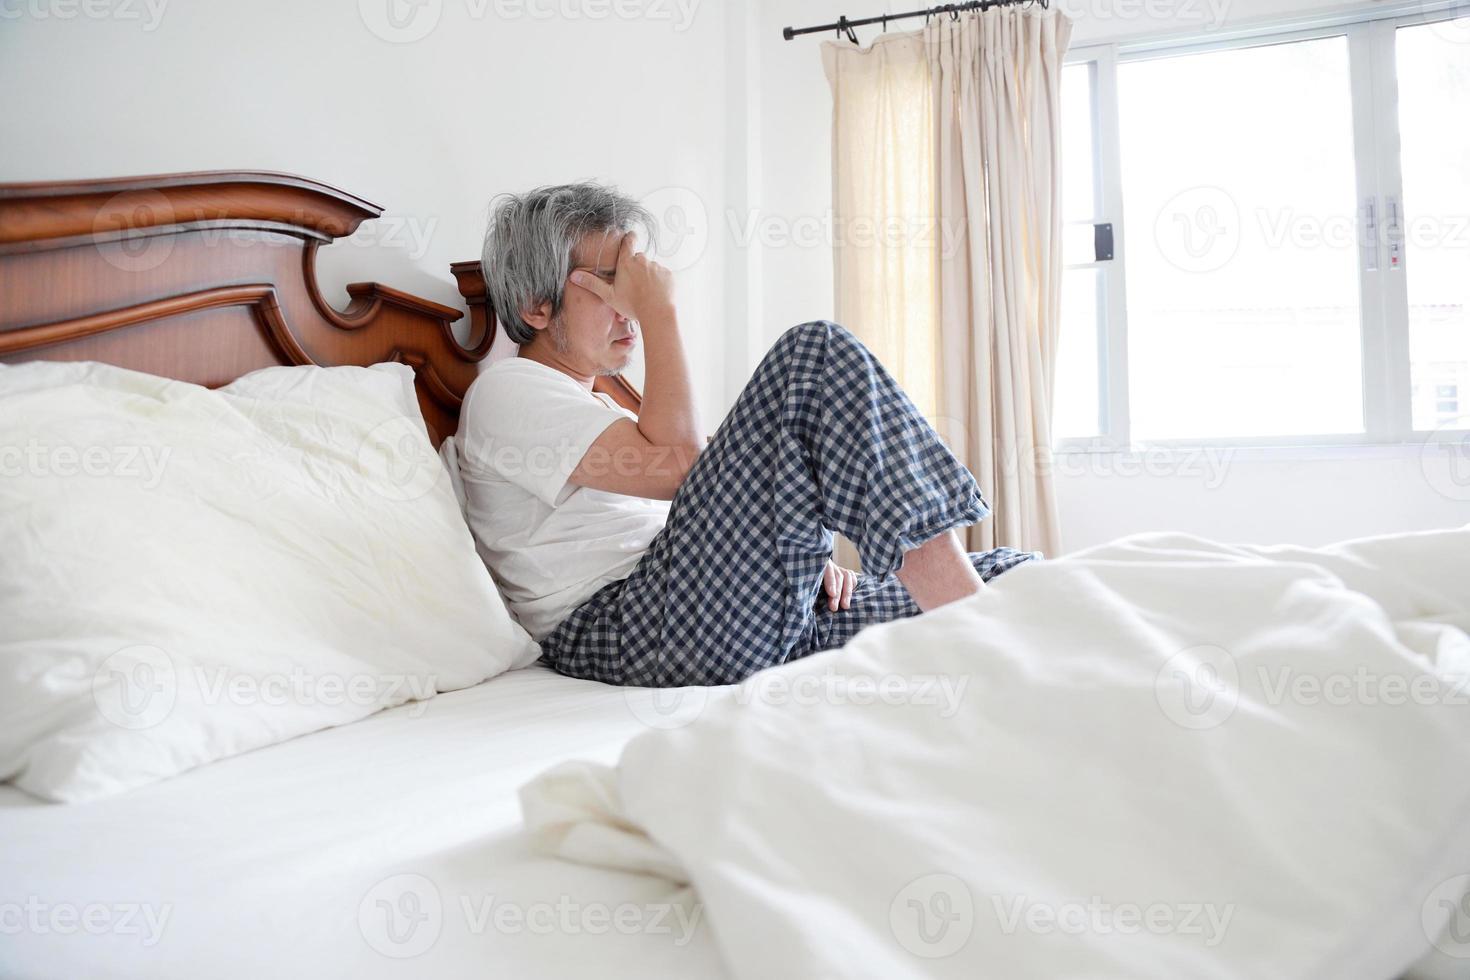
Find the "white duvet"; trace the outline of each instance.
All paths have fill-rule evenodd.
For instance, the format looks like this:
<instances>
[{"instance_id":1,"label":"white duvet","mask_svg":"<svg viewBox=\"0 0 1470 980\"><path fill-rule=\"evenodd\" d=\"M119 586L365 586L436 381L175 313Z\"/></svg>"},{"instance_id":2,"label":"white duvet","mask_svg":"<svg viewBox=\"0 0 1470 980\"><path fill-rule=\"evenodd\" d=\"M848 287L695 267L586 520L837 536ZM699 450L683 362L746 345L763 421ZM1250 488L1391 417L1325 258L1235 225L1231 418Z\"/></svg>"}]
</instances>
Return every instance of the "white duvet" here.
<instances>
[{"instance_id":1,"label":"white duvet","mask_svg":"<svg viewBox=\"0 0 1470 980\"><path fill-rule=\"evenodd\" d=\"M1438 946L1449 975L1470 973L1470 899L1470 528L1352 542L1327 549L1227 547L1182 535L1146 535L1010 572L977 597L913 620L868 629L846 648L763 673L735 690L690 700L628 746L616 768L567 763L523 790L526 822L538 847L564 857L688 881L733 977L1239 978L1392 978Z\"/></svg>"}]
</instances>

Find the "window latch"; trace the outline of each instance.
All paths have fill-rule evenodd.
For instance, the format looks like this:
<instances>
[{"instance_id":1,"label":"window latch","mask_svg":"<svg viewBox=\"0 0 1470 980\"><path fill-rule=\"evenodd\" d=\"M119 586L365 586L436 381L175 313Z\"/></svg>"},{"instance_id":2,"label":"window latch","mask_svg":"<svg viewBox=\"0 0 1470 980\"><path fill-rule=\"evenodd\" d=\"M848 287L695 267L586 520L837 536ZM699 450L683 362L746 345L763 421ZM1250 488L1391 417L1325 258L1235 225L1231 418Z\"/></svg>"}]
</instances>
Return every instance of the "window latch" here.
<instances>
[{"instance_id":1,"label":"window latch","mask_svg":"<svg viewBox=\"0 0 1470 980\"><path fill-rule=\"evenodd\" d=\"M1403 266L1404 253L1403 246L1404 235L1401 221L1399 200L1395 197L1389 196L1386 202L1388 215L1387 216L1386 242L1388 249L1390 271L1399 271Z\"/></svg>"}]
</instances>

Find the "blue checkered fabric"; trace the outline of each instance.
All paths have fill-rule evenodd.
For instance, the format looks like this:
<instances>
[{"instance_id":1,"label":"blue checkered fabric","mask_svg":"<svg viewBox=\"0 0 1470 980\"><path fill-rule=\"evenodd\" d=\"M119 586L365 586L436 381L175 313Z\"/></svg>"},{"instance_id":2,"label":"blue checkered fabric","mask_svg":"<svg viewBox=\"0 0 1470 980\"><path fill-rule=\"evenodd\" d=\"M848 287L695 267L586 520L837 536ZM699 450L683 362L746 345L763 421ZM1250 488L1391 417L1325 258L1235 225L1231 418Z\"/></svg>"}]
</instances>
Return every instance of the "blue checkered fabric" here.
<instances>
[{"instance_id":1,"label":"blue checkered fabric","mask_svg":"<svg viewBox=\"0 0 1470 980\"><path fill-rule=\"evenodd\" d=\"M666 524L628 577L599 589L542 641L543 662L564 674L619 685L657 687L736 683L761 670L845 643L864 627L920 613L895 574L904 553L948 530L972 525L990 513L979 487L876 358L841 325L817 320L791 329L774 345L674 497ZM830 612L820 583L837 531L857 545L863 570L848 609ZM1005 548L969 556L986 581L1041 554Z\"/></svg>"}]
</instances>

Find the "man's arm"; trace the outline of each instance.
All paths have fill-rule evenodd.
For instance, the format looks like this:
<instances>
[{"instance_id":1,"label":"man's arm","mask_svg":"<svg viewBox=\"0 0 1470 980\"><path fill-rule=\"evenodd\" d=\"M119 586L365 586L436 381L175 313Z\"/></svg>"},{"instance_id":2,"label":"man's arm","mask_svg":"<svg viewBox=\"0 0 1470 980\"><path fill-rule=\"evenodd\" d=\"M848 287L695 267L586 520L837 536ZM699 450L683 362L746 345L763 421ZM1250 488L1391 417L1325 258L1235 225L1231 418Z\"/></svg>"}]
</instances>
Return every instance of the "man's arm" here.
<instances>
[{"instance_id":1,"label":"man's arm","mask_svg":"<svg viewBox=\"0 0 1470 980\"><path fill-rule=\"evenodd\" d=\"M632 235L626 235L622 244L612 285L581 270L572 273L571 282L593 292L623 315L639 322L645 345L645 392L638 422L626 419L614 422L591 446L568 479L573 484L616 493L667 500L672 498L693 464L702 446L693 398L692 383L674 306L671 272L641 253L632 252Z\"/></svg>"},{"instance_id":2,"label":"man's arm","mask_svg":"<svg viewBox=\"0 0 1470 980\"><path fill-rule=\"evenodd\" d=\"M660 446L650 441L640 430L639 425L630 419L621 419L614 422L591 446L568 478L571 484L609 492L660 500L672 500L698 455L686 448Z\"/></svg>"},{"instance_id":3,"label":"man's arm","mask_svg":"<svg viewBox=\"0 0 1470 980\"><path fill-rule=\"evenodd\" d=\"M672 282L663 303L636 316L644 336L645 350L645 390L637 427L651 444L688 450L692 456L701 450L701 437L692 391L692 381L672 299Z\"/></svg>"}]
</instances>

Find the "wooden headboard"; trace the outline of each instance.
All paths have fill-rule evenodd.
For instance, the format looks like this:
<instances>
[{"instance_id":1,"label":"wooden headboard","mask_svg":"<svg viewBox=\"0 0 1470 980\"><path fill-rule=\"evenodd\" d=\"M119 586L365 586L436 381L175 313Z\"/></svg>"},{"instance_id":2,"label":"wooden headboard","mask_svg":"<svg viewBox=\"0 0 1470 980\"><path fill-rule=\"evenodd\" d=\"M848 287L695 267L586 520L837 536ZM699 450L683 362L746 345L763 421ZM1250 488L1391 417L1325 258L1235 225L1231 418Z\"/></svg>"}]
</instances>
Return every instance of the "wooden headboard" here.
<instances>
[{"instance_id":1,"label":"wooden headboard","mask_svg":"<svg viewBox=\"0 0 1470 980\"><path fill-rule=\"evenodd\" d=\"M451 328L462 312L374 282L348 285L350 303L338 311L323 298L314 271L317 249L381 215L381 207L322 183L292 175L258 172L202 172L77 182L0 184L0 360L96 360L217 388L252 370L273 365L362 365L397 360L414 367L420 404L436 444L456 429L461 401L493 339L494 316L477 318L468 348L456 341Z\"/></svg>"}]
</instances>

